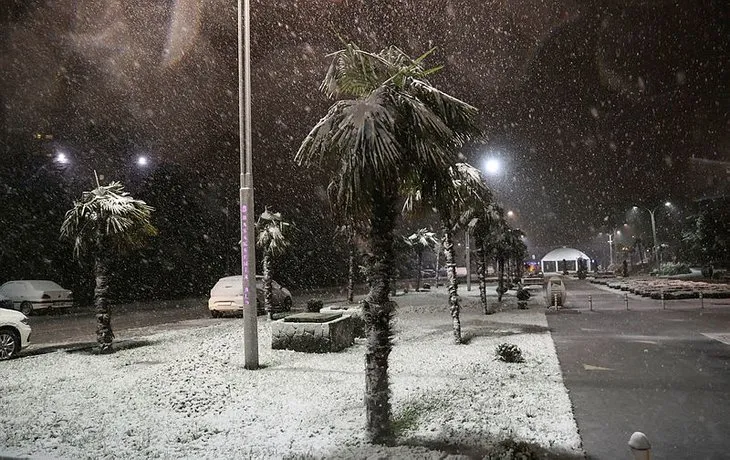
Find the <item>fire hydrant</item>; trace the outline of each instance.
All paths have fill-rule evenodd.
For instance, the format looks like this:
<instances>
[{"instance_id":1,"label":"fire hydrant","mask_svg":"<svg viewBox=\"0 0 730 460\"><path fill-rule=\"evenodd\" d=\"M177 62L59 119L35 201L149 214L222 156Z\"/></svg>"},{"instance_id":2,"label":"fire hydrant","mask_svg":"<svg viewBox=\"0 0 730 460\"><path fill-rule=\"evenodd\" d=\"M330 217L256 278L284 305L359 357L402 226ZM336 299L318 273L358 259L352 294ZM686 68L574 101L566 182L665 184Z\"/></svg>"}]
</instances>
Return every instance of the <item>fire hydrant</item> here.
<instances>
[{"instance_id":1,"label":"fire hydrant","mask_svg":"<svg viewBox=\"0 0 730 460\"><path fill-rule=\"evenodd\" d=\"M651 460L651 446L648 439L643 432L634 432L631 436L628 444L633 454L633 458L636 460Z\"/></svg>"}]
</instances>

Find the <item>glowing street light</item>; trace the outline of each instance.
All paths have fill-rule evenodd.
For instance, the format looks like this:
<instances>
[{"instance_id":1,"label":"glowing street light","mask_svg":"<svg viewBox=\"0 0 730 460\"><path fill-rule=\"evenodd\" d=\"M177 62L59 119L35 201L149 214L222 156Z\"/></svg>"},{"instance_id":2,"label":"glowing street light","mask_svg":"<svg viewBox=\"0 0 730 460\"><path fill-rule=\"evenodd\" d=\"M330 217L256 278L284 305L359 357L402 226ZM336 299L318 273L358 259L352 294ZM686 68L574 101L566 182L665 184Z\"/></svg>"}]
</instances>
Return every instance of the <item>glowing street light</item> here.
<instances>
[{"instance_id":1,"label":"glowing street light","mask_svg":"<svg viewBox=\"0 0 730 460\"><path fill-rule=\"evenodd\" d=\"M500 173L501 169L501 162L496 158L489 158L485 163L485 172L490 175L496 175Z\"/></svg>"},{"instance_id":2,"label":"glowing street light","mask_svg":"<svg viewBox=\"0 0 730 460\"><path fill-rule=\"evenodd\" d=\"M137 166L144 167L148 165L149 163L149 161L147 157L143 155L139 155L136 161Z\"/></svg>"},{"instance_id":3,"label":"glowing street light","mask_svg":"<svg viewBox=\"0 0 730 460\"><path fill-rule=\"evenodd\" d=\"M67 155L63 152L58 152L55 158L54 159L55 162L62 165L68 164L70 160L69 159Z\"/></svg>"},{"instance_id":4,"label":"glowing street light","mask_svg":"<svg viewBox=\"0 0 730 460\"><path fill-rule=\"evenodd\" d=\"M507 217L511 218L515 216L515 213L511 210L509 210L506 215L507 215Z\"/></svg>"}]
</instances>

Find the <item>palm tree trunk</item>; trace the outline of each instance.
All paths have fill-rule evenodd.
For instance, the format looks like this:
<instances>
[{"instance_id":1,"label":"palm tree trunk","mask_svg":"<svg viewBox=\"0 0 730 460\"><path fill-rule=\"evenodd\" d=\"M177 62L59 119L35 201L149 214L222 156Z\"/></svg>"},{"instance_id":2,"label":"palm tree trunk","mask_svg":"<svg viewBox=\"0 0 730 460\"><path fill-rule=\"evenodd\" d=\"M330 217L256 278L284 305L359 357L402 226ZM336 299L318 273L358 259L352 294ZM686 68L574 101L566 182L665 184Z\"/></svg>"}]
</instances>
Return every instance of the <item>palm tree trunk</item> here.
<instances>
[{"instance_id":1,"label":"palm tree trunk","mask_svg":"<svg viewBox=\"0 0 730 460\"><path fill-rule=\"evenodd\" d=\"M373 197L373 213L369 238L370 254L370 274L371 286L369 294L363 304L363 313L367 328L366 377L365 401L367 425L367 437L370 442L381 444L390 442L392 438L391 415L391 406L389 398L388 358L392 348L391 337L391 319L395 311L395 302L390 302L389 295L394 259L393 249L394 239L393 233L397 215L394 208L395 194L386 192Z\"/></svg>"},{"instance_id":2,"label":"palm tree trunk","mask_svg":"<svg viewBox=\"0 0 730 460\"><path fill-rule=\"evenodd\" d=\"M422 278L422 250L417 251L418 267L416 290L417 293L418 291L419 293L421 284Z\"/></svg>"},{"instance_id":3,"label":"palm tree trunk","mask_svg":"<svg viewBox=\"0 0 730 460\"><path fill-rule=\"evenodd\" d=\"M452 239L451 224L450 219L443 219L443 250L445 255L448 279L449 303L453 327L454 343L461 344L460 306L458 296L458 284L456 276L456 268L454 247Z\"/></svg>"},{"instance_id":4,"label":"palm tree trunk","mask_svg":"<svg viewBox=\"0 0 730 460\"><path fill-rule=\"evenodd\" d=\"M438 287L439 285L440 277L439 273L440 267L440 251L437 251L436 254L436 265L435 263L436 271L435 286Z\"/></svg>"},{"instance_id":5,"label":"palm tree trunk","mask_svg":"<svg viewBox=\"0 0 730 460\"><path fill-rule=\"evenodd\" d=\"M355 267L355 250L354 246L351 242L349 245L348 275L347 298L348 302L352 303L354 299L354 289Z\"/></svg>"},{"instance_id":6,"label":"palm tree trunk","mask_svg":"<svg viewBox=\"0 0 730 460\"><path fill-rule=\"evenodd\" d=\"M486 292L486 271L485 254L484 239L480 237L478 232L475 232L476 256L477 271L479 282L480 299L482 304L483 310L485 315L488 315L492 313L489 308Z\"/></svg>"},{"instance_id":7,"label":"palm tree trunk","mask_svg":"<svg viewBox=\"0 0 730 460\"><path fill-rule=\"evenodd\" d=\"M491 259L489 255L490 253L490 248L488 244L488 242L485 238L484 247L483 261L485 269L485 276L486 278L489 274L489 268L491 263ZM488 306L490 314L496 312L496 308L489 308Z\"/></svg>"},{"instance_id":8,"label":"palm tree trunk","mask_svg":"<svg viewBox=\"0 0 730 460\"><path fill-rule=\"evenodd\" d=\"M114 336L111 324L111 313L108 299L109 281L108 277L109 269L109 260L103 252L95 257L95 284L94 297L95 313L97 321L97 341L100 346L100 353L105 354L113 352L112 344Z\"/></svg>"},{"instance_id":9,"label":"palm tree trunk","mask_svg":"<svg viewBox=\"0 0 730 460\"><path fill-rule=\"evenodd\" d=\"M498 256L497 260L498 266L498 302L501 302L504 291L504 276L505 260L503 256Z\"/></svg>"},{"instance_id":10,"label":"palm tree trunk","mask_svg":"<svg viewBox=\"0 0 730 460\"><path fill-rule=\"evenodd\" d=\"M273 319L272 298L272 289L271 266L271 254L267 251L266 251L263 258L262 265L263 277L264 297L264 301L265 309L269 317L269 319Z\"/></svg>"}]
</instances>

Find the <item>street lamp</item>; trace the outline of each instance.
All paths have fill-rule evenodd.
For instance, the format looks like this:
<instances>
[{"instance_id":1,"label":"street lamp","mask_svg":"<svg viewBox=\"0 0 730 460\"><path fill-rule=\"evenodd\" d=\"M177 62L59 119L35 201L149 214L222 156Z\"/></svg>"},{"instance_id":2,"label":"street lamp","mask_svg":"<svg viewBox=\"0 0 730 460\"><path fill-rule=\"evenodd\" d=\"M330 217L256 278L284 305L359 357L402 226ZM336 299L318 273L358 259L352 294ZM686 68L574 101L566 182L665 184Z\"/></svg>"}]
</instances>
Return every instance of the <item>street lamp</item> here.
<instances>
[{"instance_id":1,"label":"street lamp","mask_svg":"<svg viewBox=\"0 0 730 460\"><path fill-rule=\"evenodd\" d=\"M245 369L255 369L259 368L256 298L256 273L254 230L254 203L252 173L251 108L250 55L250 0L238 0L238 30L239 128L240 178L239 198L240 202L241 242L241 255L243 304Z\"/></svg>"},{"instance_id":2,"label":"street lamp","mask_svg":"<svg viewBox=\"0 0 730 460\"><path fill-rule=\"evenodd\" d=\"M144 167L148 165L149 163L149 161L147 157L143 155L139 155L136 161L137 166Z\"/></svg>"},{"instance_id":3,"label":"street lamp","mask_svg":"<svg viewBox=\"0 0 730 460\"><path fill-rule=\"evenodd\" d=\"M501 164L498 158L488 158L485 163L485 172L490 175L496 175L500 172L501 168Z\"/></svg>"},{"instance_id":4,"label":"street lamp","mask_svg":"<svg viewBox=\"0 0 730 460\"><path fill-rule=\"evenodd\" d=\"M58 152L54 159L55 162L61 165L65 165L69 163L69 159L65 153L66 152Z\"/></svg>"},{"instance_id":5,"label":"street lamp","mask_svg":"<svg viewBox=\"0 0 730 460\"><path fill-rule=\"evenodd\" d=\"M637 210L642 209L649 212L652 230L653 241L653 245L652 252L655 262L658 262L657 251L658 247L658 242L656 228L655 212L662 207L660 205L654 208L641 208L634 205L632 209ZM672 204L668 201L662 204L665 207L670 207Z\"/></svg>"}]
</instances>

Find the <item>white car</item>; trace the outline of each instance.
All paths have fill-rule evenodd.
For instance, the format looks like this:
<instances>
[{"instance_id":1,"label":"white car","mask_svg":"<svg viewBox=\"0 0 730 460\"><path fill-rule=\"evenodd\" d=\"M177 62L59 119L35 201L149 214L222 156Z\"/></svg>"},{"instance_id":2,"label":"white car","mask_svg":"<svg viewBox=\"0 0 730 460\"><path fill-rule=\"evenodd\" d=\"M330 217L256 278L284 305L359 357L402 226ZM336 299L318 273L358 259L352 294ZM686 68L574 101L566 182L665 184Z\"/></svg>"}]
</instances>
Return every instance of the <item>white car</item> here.
<instances>
[{"instance_id":1,"label":"white car","mask_svg":"<svg viewBox=\"0 0 730 460\"><path fill-rule=\"evenodd\" d=\"M219 317L225 314L238 313L242 313L243 309L243 296L242 275L221 278L211 290L208 305L210 311L213 317ZM272 280L272 305L275 311L290 311L292 304L292 297L290 291L282 286L277 282ZM264 306L263 277L260 275L256 275L256 301L258 314L264 314Z\"/></svg>"},{"instance_id":2,"label":"white car","mask_svg":"<svg viewBox=\"0 0 730 460\"><path fill-rule=\"evenodd\" d=\"M73 303L72 291L63 288L53 281L45 280L19 280L17 281L9 281L0 286L0 294L12 300L14 309L18 310L26 316L30 316L35 310L54 309L62 309L67 310L71 308Z\"/></svg>"},{"instance_id":3,"label":"white car","mask_svg":"<svg viewBox=\"0 0 730 460\"><path fill-rule=\"evenodd\" d=\"M0 308L0 360L4 360L9 359L17 355L21 349L25 348L29 345L30 341L31 328L28 324L28 318L23 314L17 311Z\"/></svg>"}]
</instances>

